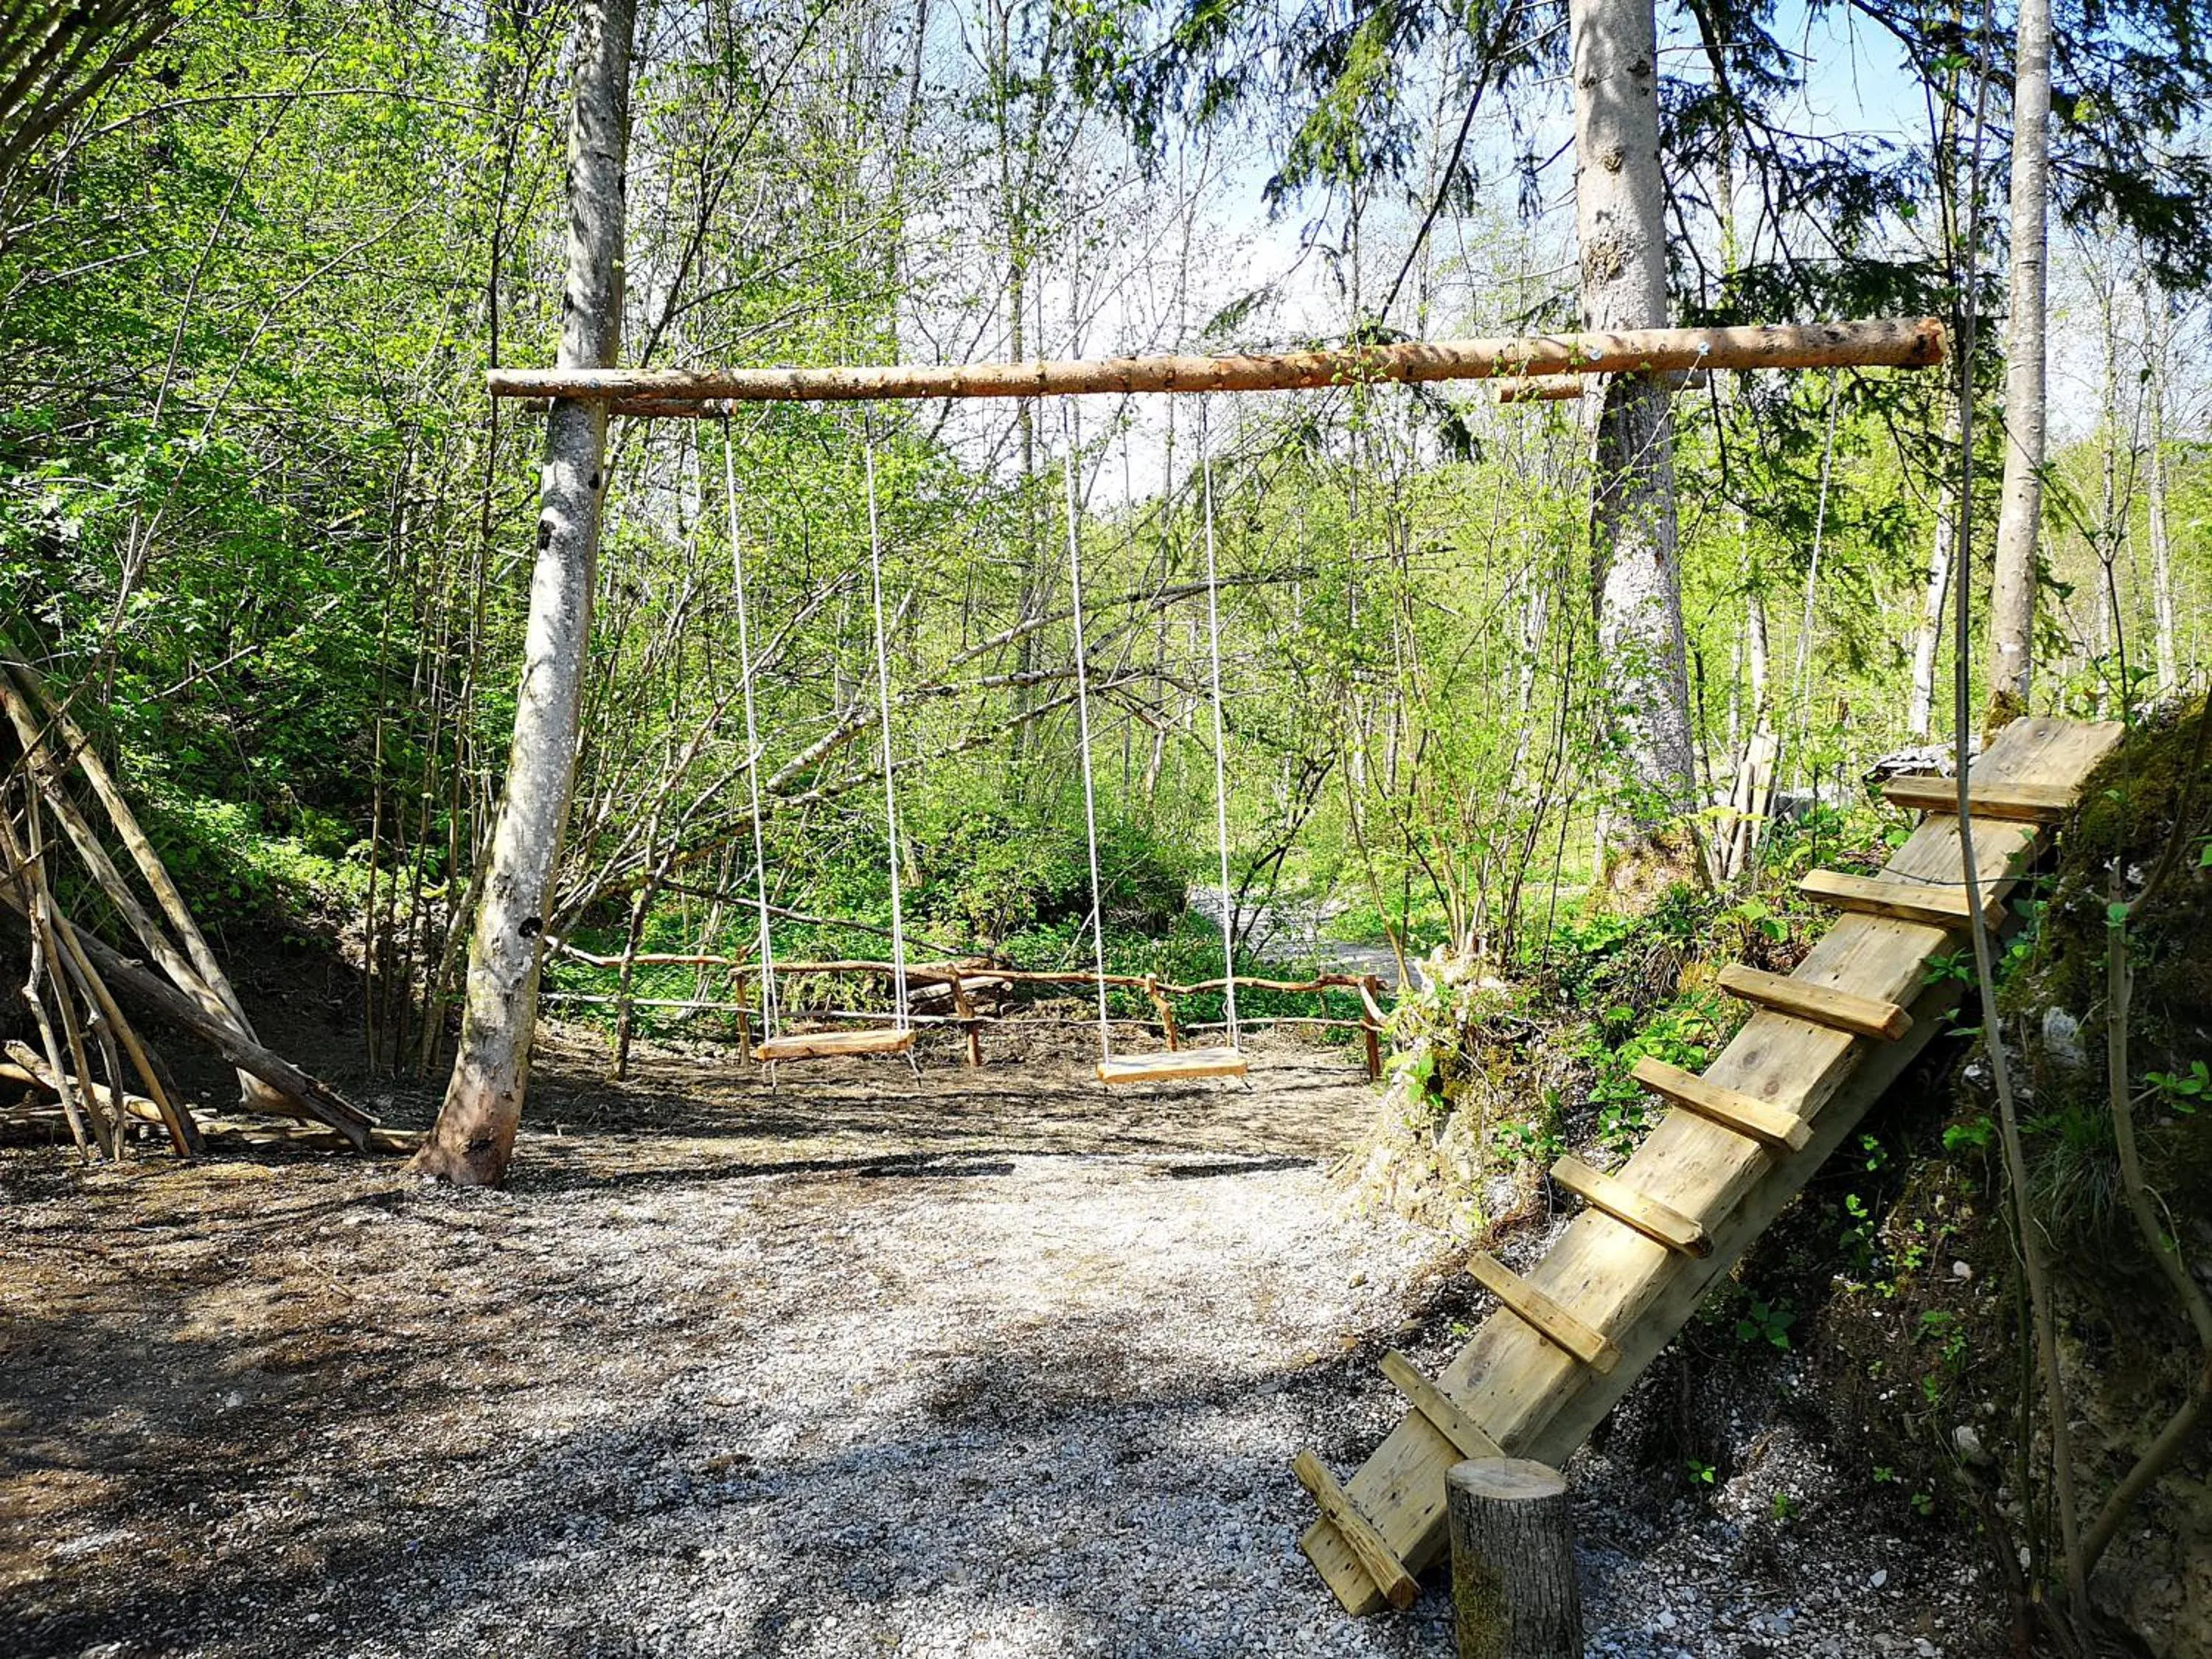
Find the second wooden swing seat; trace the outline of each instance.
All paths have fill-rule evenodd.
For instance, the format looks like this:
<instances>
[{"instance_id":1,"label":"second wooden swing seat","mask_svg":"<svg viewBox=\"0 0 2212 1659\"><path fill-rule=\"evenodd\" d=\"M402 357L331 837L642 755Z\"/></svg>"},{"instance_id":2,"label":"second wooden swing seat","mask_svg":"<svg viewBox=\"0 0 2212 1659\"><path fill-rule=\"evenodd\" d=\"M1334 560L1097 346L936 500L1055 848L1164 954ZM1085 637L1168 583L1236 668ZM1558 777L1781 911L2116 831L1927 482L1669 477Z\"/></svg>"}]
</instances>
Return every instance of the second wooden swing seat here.
<instances>
[{"instance_id":1,"label":"second wooden swing seat","mask_svg":"<svg viewBox=\"0 0 2212 1659\"><path fill-rule=\"evenodd\" d=\"M1243 1077L1249 1068L1244 1054L1235 1047L1217 1047L1144 1054L1118 1055L1103 1059L1095 1064L1097 1080L1105 1085L1224 1077Z\"/></svg>"},{"instance_id":2,"label":"second wooden swing seat","mask_svg":"<svg viewBox=\"0 0 2212 1659\"><path fill-rule=\"evenodd\" d=\"M872 442L864 435L862 448L866 483L870 584L891 916L892 969L896 1017L893 1024L787 1034L776 1032L775 978L759 776L760 744L754 695L750 626L732 446L726 421L723 436L724 480L732 571L750 801L759 953L763 1040L751 1046L751 1058L761 1066L830 1057L905 1054L911 1066L917 1033L909 1018L900 872L899 826L883 589L882 548Z\"/></svg>"},{"instance_id":3,"label":"second wooden swing seat","mask_svg":"<svg viewBox=\"0 0 2212 1659\"><path fill-rule=\"evenodd\" d=\"M1233 922L1226 906L1221 921L1227 1045L1120 1056L1112 1053L1103 932L1104 894L1100 878L1095 785L1091 766L1087 657L1084 628L1084 595L1075 465L1078 448L1072 419L1063 402L1063 428L1067 445L1064 471L1066 488L1066 519L1071 592L1080 778L1082 781L1091 903L1091 925L1097 976L1099 1051L1093 1074L1102 1086L1246 1076L1249 1067L1238 1038ZM1222 892L1231 892L1217 556L1205 407L1201 398L1198 427L1209 651L1209 690L1213 726L1214 806ZM1168 1042L1176 1042L1175 1029L1162 1006Z\"/></svg>"},{"instance_id":4,"label":"second wooden swing seat","mask_svg":"<svg viewBox=\"0 0 2212 1659\"><path fill-rule=\"evenodd\" d=\"M751 1054L757 1064L838 1056L902 1054L913 1049L916 1035L915 1028L887 1026L849 1030L780 1035L756 1044Z\"/></svg>"}]
</instances>

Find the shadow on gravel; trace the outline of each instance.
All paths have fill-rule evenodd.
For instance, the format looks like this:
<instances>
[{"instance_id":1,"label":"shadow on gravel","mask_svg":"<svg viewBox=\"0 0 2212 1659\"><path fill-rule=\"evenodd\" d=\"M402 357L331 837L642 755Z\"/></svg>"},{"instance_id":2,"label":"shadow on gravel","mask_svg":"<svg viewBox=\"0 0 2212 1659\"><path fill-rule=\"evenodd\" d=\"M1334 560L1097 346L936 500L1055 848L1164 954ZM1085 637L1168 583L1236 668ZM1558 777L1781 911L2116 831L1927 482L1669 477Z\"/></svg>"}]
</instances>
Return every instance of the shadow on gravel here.
<instances>
[{"instance_id":1,"label":"shadow on gravel","mask_svg":"<svg viewBox=\"0 0 2212 1659\"><path fill-rule=\"evenodd\" d=\"M1337 1362L1178 1381L1140 1357L1146 1310L1091 1318L1054 1302L900 1356L865 1395L845 1392L837 1364L781 1370L819 1295L775 1277L797 1241L831 1237L867 1279L875 1216L921 1203L957 1228L963 1202L1034 1155L1154 1158L1170 1179L1211 1181L1308 1168L1364 1115L1364 1082L1297 1055L1251 1095L1189 1089L1103 1100L1077 1066L936 1071L925 1097L885 1096L877 1078L826 1078L806 1091L694 1093L701 1066L611 1091L599 1128L579 1131L574 1070L546 1094L506 1194L452 1194L352 1158L157 1166L90 1176L44 1154L0 1170L0 1654L227 1656L885 1653L908 1638L959 1652L961 1621L1038 1632L1030 1652L1248 1652L1325 1609L1284 1555L1305 1502L1283 1469L1293 1443L1349 1460L1351 1440L1320 1415L1349 1385Z\"/></svg>"},{"instance_id":2,"label":"shadow on gravel","mask_svg":"<svg viewBox=\"0 0 2212 1659\"><path fill-rule=\"evenodd\" d=\"M832 1449L779 1458L732 1449L728 1430L690 1402L530 1439L488 1438L466 1419L484 1400L459 1380L489 1332L476 1319L442 1342L413 1335L402 1351L355 1345L327 1390L264 1392L246 1408L224 1406L225 1391L268 1364L260 1346L185 1334L137 1355L136 1375L160 1381L128 1430L73 1427L35 1445L11 1437L0 1470L9 1514L0 1650L27 1659L87 1653L258 1656L599 1652L776 1656L793 1650L873 1654L957 1620L1033 1626L1054 1652L1237 1654L1322 1611L1319 1589L1284 1571L1283 1552L1304 1513L1282 1460L1344 1380L1334 1364L1158 1392L1115 1373L1114 1327L1090 1331L1093 1356L969 1355L976 1370L872 1433ZM93 1385L119 1383L106 1328L66 1320L11 1333L0 1412L18 1423L27 1341L58 1371ZM325 1430L374 1413L386 1449L333 1462L315 1449ZM1218 1642L1188 1643L1193 1583L1216 1591ZM568 1314L579 1347L626 1340L619 1323ZM32 1544L67 1536L68 1557L33 1565ZM426 1365L455 1381L425 1386Z\"/></svg>"},{"instance_id":3,"label":"shadow on gravel","mask_svg":"<svg viewBox=\"0 0 2212 1659\"><path fill-rule=\"evenodd\" d=\"M1238 1176L1315 1167L1320 1161L1315 1158L1255 1155L1239 1158L1230 1158L1164 1167L1158 1172L1167 1178L1182 1180Z\"/></svg>"}]
</instances>

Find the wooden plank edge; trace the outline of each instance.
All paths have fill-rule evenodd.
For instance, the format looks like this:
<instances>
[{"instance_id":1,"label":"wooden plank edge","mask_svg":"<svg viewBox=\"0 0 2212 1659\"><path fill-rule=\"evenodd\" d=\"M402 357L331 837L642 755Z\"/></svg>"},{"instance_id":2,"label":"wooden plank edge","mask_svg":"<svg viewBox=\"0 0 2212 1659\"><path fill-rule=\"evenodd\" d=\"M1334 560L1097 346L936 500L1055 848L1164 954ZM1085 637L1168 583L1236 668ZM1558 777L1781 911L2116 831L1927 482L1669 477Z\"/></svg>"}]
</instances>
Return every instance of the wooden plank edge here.
<instances>
[{"instance_id":1,"label":"wooden plank edge","mask_svg":"<svg viewBox=\"0 0 2212 1659\"><path fill-rule=\"evenodd\" d=\"M772 1038L755 1046L751 1054L757 1064L785 1063L797 1060L903 1053L913 1048L917 1036L914 1027L854 1031L805 1033Z\"/></svg>"},{"instance_id":2,"label":"wooden plank edge","mask_svg":"<svg viewBox=\"0 0 2212 1659\"><path fill-rule=\"evenodd\" d=\"M1953 932L1966 929L1972 916L1963 885L1939 885L1827 870L1807 872L1798 883L1799 891L1808 899L1838 910L1905 921ZM1983 884L1984 919L1992 928L2002 926L2005 906L1986 883Z\"/></svg>"},{"instance_id":3,"label":"wooden plank edge","mask_svg":"<svg viewBox=\"0 0 2212 1659\"><path fill-rule=\"evenodd\" d=\"M1096 1062L1093 1071L1097 1080L1105 1085L1247 1075L1249 1062L1241 1050L1231 1048L1176 1049L1166 1054L1117 1057Z\"/></svg>"},{"instance_id":4,"label":"wooden plank edge","mask_svg":"<svg viewBox=\"0 0 2212 1659\"><path fill-rule=\"evenodd\" d=\"M1293 1473L1315 1500L1323 1516L1338 1530L1386 1601L1399 1610L1410 1607L1419 1595L1419 1584L1375 1528L1357 1508L1328 1470L1311 1451L1301 1449L1292 1458Z\"/></svg>"},{"instance_id":5,"label":"wooden plank edge","mask_svg":"<svg viewBox=\"0 0 2212 1659\"><path fill-rule=\"evenodd\" d=\"M1783 1107L1725 1087L1651 1056L1644 1056L1631 1069L1633 1079L1686 1111L1756 1142L1771 1151L1796 1152L1810 1141L1812 1131L1807 1121Z\"/></svg>"},{"instance_id":6,"label":"wooden plank edge","mask_svg":"<svg viewBox=\"0 0 2212 1659\"><path fill-rule=\"evenodd\" d=\"M1384 1353L1380 1365L1383 1374L1406 1397L1411 1405L1466 1457L1498 1459L1505 1455L1499 1444L1406 1356L1394 1349Z\"/></svg>"},{"instance_id":7,"label":"wooden plank edge","mask_svg":"<svg viewBox=\"0 0 2212 1659\"><path fill-rule=\"evenodd\" d=\"M2078 801L2079 786L2023 781L1977 785L1970 780L1967 793L1968 809L1976 818L2048 825L2063 820ZM1893 805L1937 815L1955 813L1958 805L1956 778L1906 775L1885 780L1881 793Z\"/></svg>"},{"instance_id":8,"label":"wooden plank edge","mask_svg":"<svg viewBox=\"0 0 2212 1659\"><path fill-rule=\"evenodd\" d=\"M1620 1351L1610 1339L1583 1321L1559 1302L1486 1252L1477 1252L1469 1262L1469 1273L1512 1312L1553 1344L1601 1373L1610 1372L1620 1363Z\"/></svg>"},{"instance_id":9,"label":"wooden plank edge","mask_svg":"<svg viewBox=\"0 0 2212 1659\"><path fill-rule=\"evenodd\" d=\"M1708 1255L1711 1248L1710 1237L1702 1224L1633 1188L1620 1178L1594 1168L1571 1156L1563 1156L1551 1167L1551 1179L1591 1206L1675 1253L1693 1256Z\"/></svg>"},{"instance_id":10,"label":"wooden plank edge","mask_svg":"<svg viewBox=\"0 0 2212 1659\"><path fill-rule=\"evenodd\" d=\"M1730 963L1718 975L1719 987L1735 997L1776 1012L1863 1036L1895 1042L1911 1028L1911 1016L1906 1009L1893 1002L1756 969L1740 963Z\"/></svg>"}]
</instances>

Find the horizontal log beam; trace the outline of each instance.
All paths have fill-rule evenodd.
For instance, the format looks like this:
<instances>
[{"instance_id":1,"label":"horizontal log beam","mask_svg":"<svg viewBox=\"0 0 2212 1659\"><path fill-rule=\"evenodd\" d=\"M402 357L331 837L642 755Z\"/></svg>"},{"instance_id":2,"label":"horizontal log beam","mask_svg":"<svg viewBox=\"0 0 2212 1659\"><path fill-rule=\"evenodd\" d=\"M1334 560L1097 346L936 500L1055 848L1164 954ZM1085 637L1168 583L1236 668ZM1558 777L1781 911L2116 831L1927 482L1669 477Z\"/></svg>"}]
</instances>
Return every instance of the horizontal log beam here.
<instances>
[{"instance_id":1,"label":"horizontal log beam","mask_svg":"<svg viewBox=\"0 0 2212 1659\"><path fill-rule=\"evenodd\" d=\"M486 385L492 397L606 400L617 414L684 415L720 412L700 405L716 403L836 401L1295 390L1371 382L1425 382L1540 375L1674 373L1695 369L1794 369L1853 367L1928 368L1944 361L1947 337L1939 319L1923 318L1788 325L1667 329L1355 346L1261 356L1176 356L970 365L909 365L701 370L493 368Z\"/></svg>"}]
</instances>

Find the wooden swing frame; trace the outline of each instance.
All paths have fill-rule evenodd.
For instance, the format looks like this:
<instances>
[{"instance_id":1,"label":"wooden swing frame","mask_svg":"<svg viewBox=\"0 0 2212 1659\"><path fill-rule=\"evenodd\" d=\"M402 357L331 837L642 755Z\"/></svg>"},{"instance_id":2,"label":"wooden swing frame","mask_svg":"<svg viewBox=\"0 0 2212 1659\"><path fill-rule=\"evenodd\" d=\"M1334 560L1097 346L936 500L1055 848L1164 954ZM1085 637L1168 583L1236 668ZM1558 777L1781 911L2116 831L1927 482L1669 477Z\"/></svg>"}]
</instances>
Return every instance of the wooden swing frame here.
<instances>
[{"instance_id":1,"label":"wooden swing frame","mask_svg":"<svg viewBox=\"0 0 2212 1659\"><path fill-rule=\"evenodd\" d=\"M1357 345L1267 355L1172 355L965 365L842 366L721 370L601 368L489 369L486 392L495 398L596 402L610 414L640 418L709 418L727 416L735 404L775 402L848 402L1308 390L1352 384L1498 380L1501 402L1546 400L1578 396L1589 376L1615 374L1661 375L1676 382L1712 371L1861 368L1929 368L1946 361L1948 338L1941 319L1927 317L1707 328L1672 328ZM1102 1085L1244 1075L1246 1058L1234 1045L1100 1059L1094 1071ZM903 1021L891 1027L769 1036L751 1048L757 1062L913 1051L916 1029Z\"/></svg>"}]
</instances>

